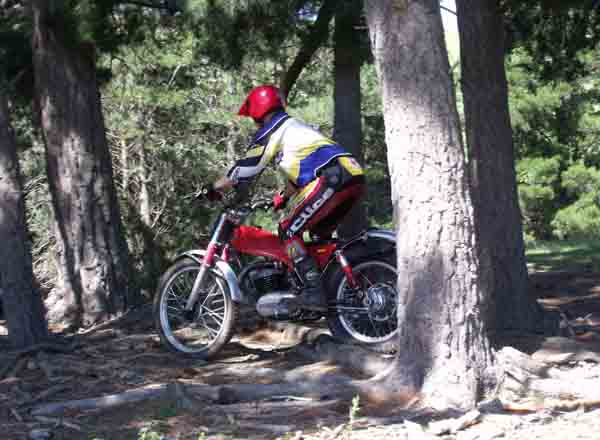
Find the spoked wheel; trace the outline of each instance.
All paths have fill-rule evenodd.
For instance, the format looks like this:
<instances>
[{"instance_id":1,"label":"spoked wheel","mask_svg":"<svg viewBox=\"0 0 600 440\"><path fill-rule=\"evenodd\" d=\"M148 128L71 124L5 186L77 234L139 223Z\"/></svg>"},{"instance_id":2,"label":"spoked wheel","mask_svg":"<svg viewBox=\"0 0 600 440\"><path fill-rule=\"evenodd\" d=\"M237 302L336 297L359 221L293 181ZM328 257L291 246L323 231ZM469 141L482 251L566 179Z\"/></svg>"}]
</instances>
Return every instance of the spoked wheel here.
<instances>
[{"instance_id":1,"label":"spoked wheel","mask_svg":"<svg viewBox=\"0 0 600 440\"><path fill-rule=\"evenodd\" d=\"M346 278L341 270L333 276L331 294L335 294L336 312L329 319L329 326L333 336L345 341L363 343L379 351L391 352L395 350L398 324L397 317L397 304L398 298L396 285L397 281L397 273L395 267L387 261L372 259L353 264L353 273L359 287L354 289L349 286Z\"/></svg>"},{"instance_id":2,"label":"spoked wheel","mask_svg":"<svg viewBox=\"0 0 600 440\"><path fill-rule=\"evenodd\" d=\"M200 295L193 310L186 311L185 306L200 267L198 263L191 259L184 259L177 262L164 274L158 287L154 302L154 315L156 326L163 344L171 351L192 357L207 359L215 355L232 337L237 316L237 306L231 299L226 283L213 272L207 272Z\"/></svg>"}]
</instances>

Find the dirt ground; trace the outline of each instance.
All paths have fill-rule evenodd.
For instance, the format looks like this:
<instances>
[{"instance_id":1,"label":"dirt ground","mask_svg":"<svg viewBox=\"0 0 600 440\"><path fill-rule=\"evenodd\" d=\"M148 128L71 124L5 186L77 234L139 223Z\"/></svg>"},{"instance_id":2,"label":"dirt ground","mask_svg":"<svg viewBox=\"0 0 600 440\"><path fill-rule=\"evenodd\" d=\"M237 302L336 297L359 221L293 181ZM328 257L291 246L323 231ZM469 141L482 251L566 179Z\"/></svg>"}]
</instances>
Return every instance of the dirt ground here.
<instances>
[{"instance_id":1,"label":"dirt ground","mask_svg":"<svg viewBox=\"0 0 600 440\"><path fill-rule=\"evenodd\" d=\"M549 410L517 413L492 405L483 408L462 428L459 415L445 415L451 429L441 429L433 422L441 417L425 410L390 411L378 404L359 401L353 411L351 399L328 399L322 396L317 400L284 395L257 402L217 405L209 401L180 395L172 389L159 397L111 408L87 410L66 409L59 414L41 415L36 410L46 403L69 401L117 394L130 390L148 389L159 384L191 383L208 385L278 383L290 374L303 378L324 380L338 373L364 380L364 373L343 365L308 357L298 347L299 335L272 329L234 339L219 357L209 363L180 358L167 352L160 344L147 309L142 310L124 325L115 324L70 341L70 350L61 353L51 346L29 353L12 353L7 349L4 323L0 320L0 439L13 440L50 438L69 440L90 439L116 440L278 439L432 439L487 440L502 438L530 440L539 438L600 439L600 411L590 407L573 411ZM550 272L532 274L531 294L544 299L547 310L555 310L559 304L574 327L561 329L565 334L578 339L595 338L595 320L600 314L600 274L588 272ZM600 388L600 365L594 361L580 360L563 363L558 367L577 377L597 378Z\"/></svg>"}]
</instances>

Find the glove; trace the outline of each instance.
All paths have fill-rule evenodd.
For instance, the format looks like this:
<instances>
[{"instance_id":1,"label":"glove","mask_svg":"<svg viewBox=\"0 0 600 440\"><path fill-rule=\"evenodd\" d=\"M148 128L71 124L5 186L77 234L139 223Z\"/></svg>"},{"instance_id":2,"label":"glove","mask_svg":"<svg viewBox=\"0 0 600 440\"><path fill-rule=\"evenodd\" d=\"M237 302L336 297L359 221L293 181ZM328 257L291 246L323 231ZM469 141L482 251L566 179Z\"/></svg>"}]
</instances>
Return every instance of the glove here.
<instances>
[{"instance_id":1,"label":"glove","mask_svg":"<svg viewBox=\"0 0 600 440\"><path fill-rule=\"evenodd\" d=\"M287 203L288 199L289 198L284 195L283 191L280 192L274 195L273 200L273 209L276 211L284 208Z\"/></svg>"},{"instance_id":2,"label":"glove","mask_svg":"<svg viewBox=\"0 0 600 440\"><path fill-rule=\"evenodd\" d=\"M214 188L213 184L207 184L202 187L198 194L198 198L204 197L205 198L209 201L213 202L218 201L222 199L222 194Z\"/></svg>"}]
</instances>

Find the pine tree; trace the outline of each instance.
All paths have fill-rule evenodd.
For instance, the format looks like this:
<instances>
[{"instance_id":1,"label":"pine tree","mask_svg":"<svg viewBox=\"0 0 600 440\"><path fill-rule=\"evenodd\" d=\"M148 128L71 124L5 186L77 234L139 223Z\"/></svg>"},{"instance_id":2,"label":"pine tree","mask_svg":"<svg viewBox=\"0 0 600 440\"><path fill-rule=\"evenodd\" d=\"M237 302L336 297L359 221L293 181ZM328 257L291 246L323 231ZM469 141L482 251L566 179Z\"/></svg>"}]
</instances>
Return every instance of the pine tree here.
<instances>
[{"instance_id":1,"label":"pine tree","mask_svg":"<svg viewBox=\"0 0 600 440\"><path fill-rule=\"evenodd\" d=\"M473 208L469 192L467 170L438 2L434 0L368 0L366 9L374 56L382 91L397 238L399 307L399 328L398 353L394 370L388 378L389 389L421 393L426 405L470 408L481 397L489 368L493 362L492 350L487 335L486 322L489 294L480 283L480 268L473 219Z\"/></svg>"},{"instance_id":2,"label":"pine tree","mask_svg":"<svg viewBox=\"0 0 600 440\"><path fill-rule=\"evenodd\" d=\"M95 52L101 45L113 44L116 37L101 24L109 19L114 2L83 2L74 10L70 1L53 1L37 0L32 2L33 24L33 62L35 74L35 93L46 151L48 178L54 209L56 234L58 245L59 283L55 292L62 299L54 302L53 317L73 326L88 325L123 312L136 303L136 290L130 283L129 260L113 179L111 157L107 142L96 73Z\"/></svg>"},{"instance_id":3,"label":"pine tree","mask_svg":"<svg viewBox=\"0 0 600 440\"><path fill-rule=\"evenodd\" d=\"M361 78L360 73L365 57L365 53L362 35L360 28L363 23L363 0L340 0L338 4L335 17L334 48L334 131L333 138L346 148L357 158L360 163L364 162L363 146L361 102ZM367 227L367 220L364 202L356 205L338 228L339 235L343 237L353 237Z\"/></svg>"},{"instance_id":4,"label":"pine tree","mask_svg":"<svg viewBox=\"0 0 600 440\"><path fill-rule=\"evenodd\" d=\"M16 347L21 348L38 343L47 337L47 327L40 293L34 283L32 267L32 261L25 219L25 210L20 171L15 141L10 123L6 95L0 89L0 240L2 244L0 248L0 303L7 320L9 341Z\"/></svg>"},{"instance_id":5,"label":"pine tree","mask_svg":"<svg viewBox=\"0 0 600 440\"><path fill-rule=\"evenodd\" d=\"M482 278L491 288L493 306L489 308L488 324L491 332L495 334L510 330L532 332L543 329L543 320L540 307L528 294L528 277L524 249L522 219L518 201L513 140L508 104L508 93L504 62L505 49L502 17L497 0L458 0L457 4L461 49L462 90L464 99L466 134L477 237L481 246Z\"/></svg>"}]
</instances>

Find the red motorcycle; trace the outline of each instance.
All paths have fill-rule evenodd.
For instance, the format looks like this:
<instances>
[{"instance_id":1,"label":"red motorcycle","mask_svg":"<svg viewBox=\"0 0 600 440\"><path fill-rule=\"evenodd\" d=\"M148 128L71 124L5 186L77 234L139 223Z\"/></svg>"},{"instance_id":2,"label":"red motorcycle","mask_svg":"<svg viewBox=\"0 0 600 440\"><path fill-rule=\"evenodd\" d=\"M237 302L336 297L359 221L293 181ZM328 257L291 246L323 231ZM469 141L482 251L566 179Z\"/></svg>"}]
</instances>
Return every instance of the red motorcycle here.
<instances>
[{"instance_id":1,"label":"red motorcycle","mask_svg":"<svg viewBox=\"0 0 600 440\"><path fill-rule=\"evenodd\" d=\"M161 340L168 349L179 354L205 359L215 356L233 336L241 305L252 306L259 315L271 320L288 321L307 324L325 318L333 336L345 342L361 343L382 351L392 350L397 329L397 300L395 258L395 237L392 231L377 229L368 229L348 241L316 239L307 243L308 251L317 259L328 301L328 311L324 313L304 310L293 301L302 287L301 280L295 272L279 238L268 231L243 224L255 210L272 208L272 201L260 201L250 204L237 199L222 210L214 224L210 241L206 249L190 250L179 255L160 280L154 301L154 317Z\"/></svg>"}]
</instances>

